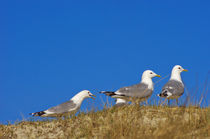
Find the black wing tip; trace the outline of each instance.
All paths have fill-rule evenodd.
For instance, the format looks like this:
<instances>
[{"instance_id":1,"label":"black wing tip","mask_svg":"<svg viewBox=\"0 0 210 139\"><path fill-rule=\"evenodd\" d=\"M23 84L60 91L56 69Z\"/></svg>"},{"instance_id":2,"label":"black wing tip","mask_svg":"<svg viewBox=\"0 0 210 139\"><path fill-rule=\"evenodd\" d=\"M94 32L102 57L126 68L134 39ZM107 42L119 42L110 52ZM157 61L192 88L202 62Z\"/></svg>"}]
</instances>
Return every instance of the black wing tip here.
<instances>
[{"instance_id":1,"label":"black wing tip","mask_svg":"<svg viewBox=\"0 0 210 139\"><path fill-rule=\"evenodd\" d=\"M97 93L102 93L102 94L106 92L107 91L101 91Z\"/></svg>"},{"instance_id":2,"label":"black wing tip","mask_svg":"<svg viewBox=\"0 0 210 139\"><path fill-rule=\"evenodd\" d=\"M108 96L111 96L116 95L115 92L111 91L100 91L102 92L98 92L104 94Z\"/></svg>"},{"instance_id":3,"label":"black wing tip","mask_svg":"<svg viewBox=\"0 0 210 139\"><path fill-rule=\"evenodd\" d=\"M156 95L159 97L167 97L167 94L163 93L161 93Z\"/></svg>"},{"instance_id":4,"label":"black wing tip","mask_svg":"<svg viewBox=\"0 0 210 139\"><path fill-rule=\"evenodd\" d=\"M107 95L115 94L115 92L111 91L100 91L99 93Z\"/></svg>"},{"instance_id":5,"label":"black wing tip","mask_svg":"<svg viewBox=\"0 0 210 139\"><path fill-rule=\"evenodd\" d=\"M164 93L157 94L157 96L162 97L168 97L169 96L168 92L162 92Z\"/></svg>"},{"instance_id":6,"label":"black wing tip","mask_svg":"<svg viewBox=\"0 0 210 139\"><path fill-rule=\"evenodd\" d=\"M41 112L29 113L29 115L36 116L41 116L47 113L43 112L45 111L39 111Z\"/></svg>"},{"instance_id":7,"label":"black wing tip","mask_svg":"<svg viewBox=\"0 0 210 139\"><path fill-rule=\"evenodd\" d=\"M36 116L36 113L29 113L29 115Z\"/></svg>"}]
</instances>

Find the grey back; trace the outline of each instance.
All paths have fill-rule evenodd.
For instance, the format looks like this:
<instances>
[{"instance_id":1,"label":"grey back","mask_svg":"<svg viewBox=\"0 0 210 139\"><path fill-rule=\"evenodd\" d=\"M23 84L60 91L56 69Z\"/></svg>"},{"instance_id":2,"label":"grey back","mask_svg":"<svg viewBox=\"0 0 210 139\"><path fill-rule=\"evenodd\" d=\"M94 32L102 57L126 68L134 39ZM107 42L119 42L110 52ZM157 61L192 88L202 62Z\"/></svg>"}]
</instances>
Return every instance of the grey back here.
<instances>
[{"instance_id":1,"label":"grey back","mask_svg":"<svg viewBox=\"0 0 210 139\"><path fill-rule=\"evenodd\" d=\"M118 92L122 95L121 96L133 97L138 98L146 98L152 95L153 90L149 89L148 90L148 85L143 83L139 83L141 84L137 84L132 86L120 88L117 92Z\"/></svg>"},{"instance_id":2,"label":"grey back","mask_svg":"<svg viewBox=\"0 0 210 139\"><path fill-rule=\"evenodd\" d=\"M75 108L76 106L76 104L71 100L69 101L68 101L54 107L48 109L49 112L53 112L58 114L61 113L65 113L70 111L70 110Z\"/></svg>"},{"instance_id":3,"label":"grey back","mask_svg":"<svg viewBox=\"0 0 210 139\"><path fill-rule=\"evenodd\" d=\"M161 93L165 93L168 92L172 94L172 96L181 96L184 92L184 85L180 82L175 80L171 80L167 82L163 87Z\"/></svg>"}]
</instances>

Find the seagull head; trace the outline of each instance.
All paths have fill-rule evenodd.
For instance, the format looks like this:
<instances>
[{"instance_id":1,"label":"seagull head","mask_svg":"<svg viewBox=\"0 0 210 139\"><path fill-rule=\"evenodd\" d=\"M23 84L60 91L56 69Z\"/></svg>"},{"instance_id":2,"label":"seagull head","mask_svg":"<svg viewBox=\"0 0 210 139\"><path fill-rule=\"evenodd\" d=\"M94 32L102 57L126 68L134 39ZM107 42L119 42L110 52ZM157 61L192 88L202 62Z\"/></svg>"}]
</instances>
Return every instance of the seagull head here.
<instances>
[{"instance_id":1,"label":"seagull head","mask_svg":"<svg viewBox=\"0 0 210 139\"><path fill-rule=\"evenodd\" d=\"M145 71L144 71L142 75L142 79L145 78L149 78L158 77L162 77L151 70L147 70Z\"/></svg>"},{"instance_id":2,"label":"seagull head","mask_svg":"<svg viewBox=\"0 0 210 139\"><path fill-rule=\"evenodd\" d=\"M96 99L93 97L97 97L91 93L91 92L87 90L82 90L84 91L81 91L84 96L84 97L89 98Z\"/></svg>"},{"instance_id":3,"label":"seagull head","mask_svg":"<svg viewBox=\"0 0 210 139\"><path fill-rule=\"evenodd\" d=\"M172 70L172 72L180 73L184 71L188 71L188 70L183 68L183 67L179 65L175 65Z\"/></svg>"}]
</instances>

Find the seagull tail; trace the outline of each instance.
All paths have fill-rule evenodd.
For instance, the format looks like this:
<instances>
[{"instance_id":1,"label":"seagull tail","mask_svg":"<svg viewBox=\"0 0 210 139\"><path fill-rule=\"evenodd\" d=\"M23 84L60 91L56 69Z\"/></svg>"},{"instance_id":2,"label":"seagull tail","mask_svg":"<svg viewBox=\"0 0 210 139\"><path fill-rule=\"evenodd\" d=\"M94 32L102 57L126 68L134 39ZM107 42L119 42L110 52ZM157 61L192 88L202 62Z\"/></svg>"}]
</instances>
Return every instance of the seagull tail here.
<instances>
[{"instance_id":1,"label":"seagull tail","mask_svg":"<svg viewBox=\"0 0 210 139\"><path fill-rule=\"evenodd\" d=\"M165 90L163 91L159 94L156 96L163 97L168 97L172 95L168 90Z\"/></svg>"},{"instance_id":2,"label":"seagull tail","mask_svg":"<svg viewBox=\"0 0 210 139\"><path fill-rule=\"evenodd\" d=\"M43 111L39 111L41 112L30 113L30 115L35 116L41 116L45 114L47 114Z\"/></svg>"},{"instance_id":3,"label":"seagull tail","mask_svg":"<svg viewBox=\"0 0 210 139\"><path fill-rule=\"evenodd\" d=\"M161 93L156 95L159 97L161 97Z\"/></svg>"},{"instance_id":4,"label":"seagull tail","mask_svg":"<svg viewBox=\"0 0 210 139\"><path fill-rule=\"evenodd\" d=\"M109 91L100 91L102 92L98 92L104 94L108 96L111 96L116 95L115 92Z\"/></svg>"}]
</instances>

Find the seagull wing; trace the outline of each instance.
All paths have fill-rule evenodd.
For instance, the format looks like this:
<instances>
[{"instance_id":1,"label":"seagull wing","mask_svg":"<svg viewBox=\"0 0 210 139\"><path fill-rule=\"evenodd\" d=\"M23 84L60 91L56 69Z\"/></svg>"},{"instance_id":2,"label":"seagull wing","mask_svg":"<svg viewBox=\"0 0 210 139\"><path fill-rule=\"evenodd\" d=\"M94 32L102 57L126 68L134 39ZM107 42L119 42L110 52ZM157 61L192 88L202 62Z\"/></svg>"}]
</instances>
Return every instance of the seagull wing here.
<instances>
[{"instance_id":1,"label":"seagull wing","mask_svg":"<svg viewBox=\"0 0 210 139\"><path fill-rule=\"evenodd\" d=\"M60 113L64 113L69 112L73 110L75 110L77 105L71 100L69 101L68 101L54 107L52 107L47 110L48 112L57 113L57 114Z\"/></svg>"},{"instance_id":2,"label":"seagull wing","mask_svg":"<svg viewBox=\"0 0 210 139\"><path fill-rule=\"evenodd\" d=\"M161 94L161 95L166 97L171 96L181 96L184 92L184 85L180 82L175 80L171 80L165 84L162 89Z\"/></svg>"},{"instance_id":3,"label":"seagull wing","mask_svg":"<svg viewBox=\"0 0 210 139\"><path fill-rule=\"evenodd\" d=\"M141 84L137 84L132 86L120 88L119 90L115 92L116 95L128 97L133 97L142 98L147 97L151 95L152 91L151 89L148 89L148 85L147 85L143 83L139 83Z\"/></svg>"}]
</instances>

